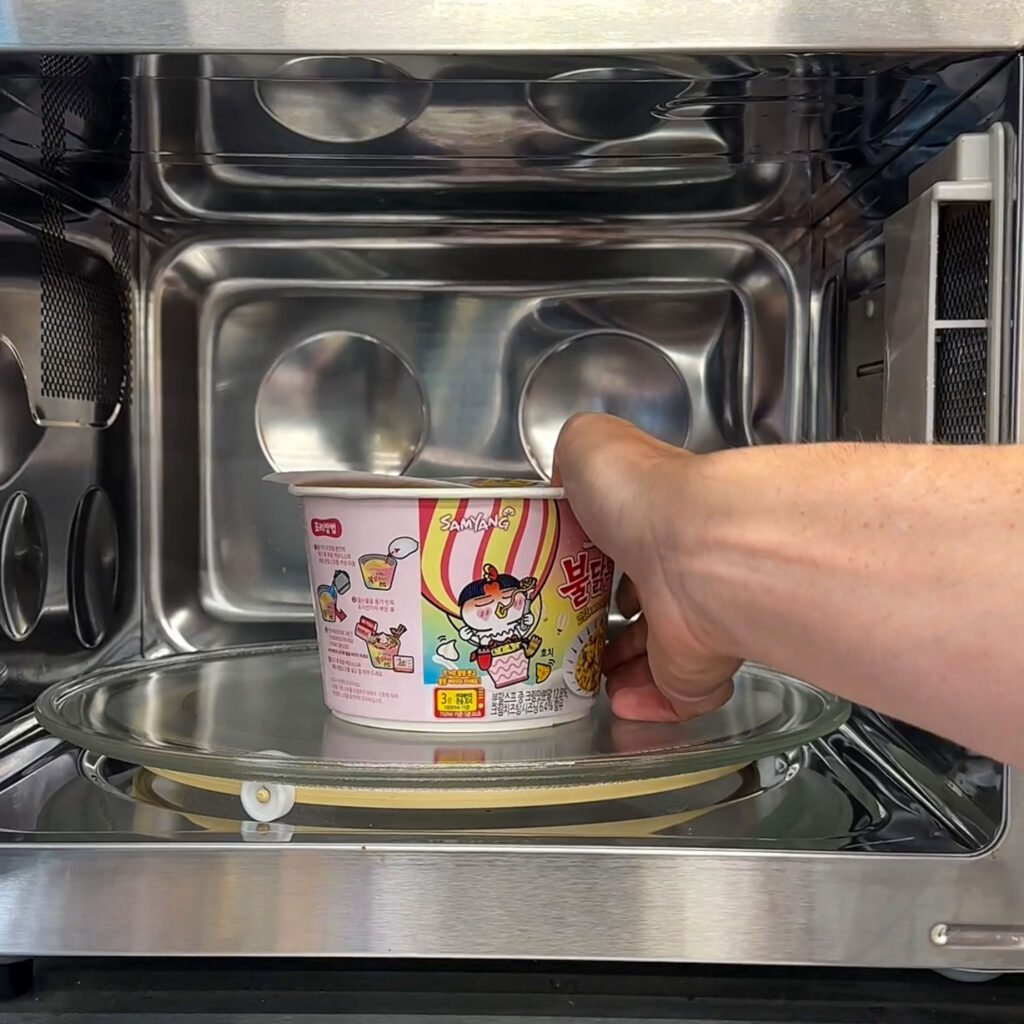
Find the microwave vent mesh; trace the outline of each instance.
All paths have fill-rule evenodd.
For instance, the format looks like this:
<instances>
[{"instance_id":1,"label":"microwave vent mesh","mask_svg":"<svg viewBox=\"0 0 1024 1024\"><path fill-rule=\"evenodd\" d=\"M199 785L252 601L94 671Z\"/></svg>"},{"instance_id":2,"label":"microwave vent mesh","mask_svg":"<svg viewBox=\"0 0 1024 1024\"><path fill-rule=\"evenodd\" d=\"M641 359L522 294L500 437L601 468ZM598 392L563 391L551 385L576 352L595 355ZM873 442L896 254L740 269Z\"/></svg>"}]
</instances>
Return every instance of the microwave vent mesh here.
<instances>
[{"instance_id":1,"label":"microwave vent mesh","mask_svg":"<svg viewBox=\"0 0 1024 1024\"><path fill-rule=\"evenodd\" d=\"M986 328L954 328L938 330L936 338L934 429L934 442L941 444L984 444L986 439L988 334Z\"/></svg>"},{"instance_id":2,"label":"microwave vent mesh","mask_svg":"<svg viewBox=\"0 0 1024 1024\"><path fill-rule=\"evenodd\" d=\"M937 320L982 320L988 317L990 232L990 204L986 201L946 203L939 207L937 285Z\"/></svg>"},{"instance_id":3,"label":"microwave vent mesh","mask_svg":"<svg viewBox=\"0 0 1024 1024\"><path fill-rule=\"evenodd\" d=\"M80 212L68 212L61 183L68 180L70 164L81 156L68 150L69 131L88 133L90 126L111 115L99 101L100 84L109 80L108 68L95 58L67 55L43 55L40 60L42 128L40 166L46 177L40 198L41 382L44 396L112 406L129 398L132 325L131 256L130 228L119 217L127 210L130 193L129 160L111 160L118 172L105 202L109 211L110 264L67 239L69 219L82 220ZM127 82L122 82L121 102L116 105L121 122L109 137L130 154L130 107Z\"/></svg>"}]
</instances>

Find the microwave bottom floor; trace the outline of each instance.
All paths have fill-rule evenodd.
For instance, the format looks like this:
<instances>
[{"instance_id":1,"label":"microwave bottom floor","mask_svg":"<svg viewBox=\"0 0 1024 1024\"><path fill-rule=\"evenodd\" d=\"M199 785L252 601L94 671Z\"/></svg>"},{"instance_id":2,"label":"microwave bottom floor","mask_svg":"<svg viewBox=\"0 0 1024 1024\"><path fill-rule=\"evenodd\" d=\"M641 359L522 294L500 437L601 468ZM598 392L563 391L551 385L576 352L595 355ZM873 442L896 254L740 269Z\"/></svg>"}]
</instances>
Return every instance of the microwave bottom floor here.
<instances>
[{"instance_id":1,"label":"microwave bottom floor","mask_svg":"<svg viewBox=\"0 0 1024 1024\"><path fill-rule=\"evenodd\" d=\"M978 931L956 932L957 885L972 884L975 899L987 875L998 881L1008 784L1000 768L861 709L839 709L813 736L707 769L609 787L600 800L577 778L524 787L492 774L480 800L467 800L465 787L390 785L290 786L293 800L271 814L260 814L259 791L274 799L282 787L272 781L247 796L246 781L151 763L87 749L42 728L31 713L9 719L0 755L0 869L17 884L19 912L0 919L0 952L8 956L102 953L185 955L407 956L777 962L998 969L1012 962L1013 950L969 947ZM205 739L259 745L247 731L262 715L261 679L281 679L281 659L307 668L308 687L293 687L306 726L320 699L314 651L310 648L220 658L218 679L235 659L255 710L240 713L242 691L204 690L211 715L194 718L197 693L180 701L187 720L200 722ZM315 741L336 754L348 743L356 768L372 765L380 744L402 745L414 768L452 765L473 779L469 737L434 737L344 726L320 707ZM477 743L487 760L512 743L520 770L530 743L541 775L559 764L556 737L579 738L571 724ZM205 659L183 658L145 667L149 715L128 724L142 744L160 734L159 678ZM602 705L592 727L606 742L612 723ZM566 766L587 758L579 750L562 754ZM815 943L809 947L802 929L815 920ZM104 694L109 714L118 714L117 695ZM929 878L924 901L910 881ZM861 880L855 890L840 881L853 872ZM103 715L93 706L85 718L95 724Z\"/></svg>"}]
</instances>

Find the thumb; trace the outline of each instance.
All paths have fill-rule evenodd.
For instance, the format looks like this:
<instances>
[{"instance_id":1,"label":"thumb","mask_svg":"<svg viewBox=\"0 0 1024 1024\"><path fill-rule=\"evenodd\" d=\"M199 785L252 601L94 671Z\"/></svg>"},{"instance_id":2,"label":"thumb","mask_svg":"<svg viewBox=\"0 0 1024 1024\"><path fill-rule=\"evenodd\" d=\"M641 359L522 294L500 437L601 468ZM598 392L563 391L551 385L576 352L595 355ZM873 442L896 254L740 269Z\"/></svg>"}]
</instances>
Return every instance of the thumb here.
<instances>
[{"instance_id":1,"label":"thumb","mask_svg":"<svg viewBox=\"0 0 1024 1024\"><path fill-rule=\"evenodd\" d=\"M732 677L742 662L736 659L707 654L678 642L668 649L656 634L649 634L647 655L652 677L658 689L669 702L680 720L690 719L714 710L726 703L733 693Z\"/></svg>"}]
</instances>

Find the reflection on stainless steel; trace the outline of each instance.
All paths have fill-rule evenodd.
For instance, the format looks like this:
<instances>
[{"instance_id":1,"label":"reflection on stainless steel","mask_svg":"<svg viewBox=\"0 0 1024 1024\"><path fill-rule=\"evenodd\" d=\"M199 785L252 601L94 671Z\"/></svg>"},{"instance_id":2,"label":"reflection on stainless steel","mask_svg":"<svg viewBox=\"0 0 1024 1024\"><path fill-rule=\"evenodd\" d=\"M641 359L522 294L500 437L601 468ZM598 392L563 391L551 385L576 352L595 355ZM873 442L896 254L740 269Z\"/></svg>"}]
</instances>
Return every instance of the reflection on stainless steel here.
<instances>
[{"instance_id":1,"label":"reflection on stainless steel","mask_svg":"<svg viewBox=\"0 0 1024 1024\"><path fill-rule=\"evenodd\" d=\"M796 757L767 759L791 769L783 774L761 761L703 781L680 778L677 787L643 796L536 807L412 809L351 805L331 800L336 791L311 789L279 825L288 831L276 833L257 825L266 841L299 843L338 839L382 840L395 844L435 839L557 841L578 846L597 840L626 844L649 843L659 847L721 845L732 848L773 847L781 843L817 849L839 849L847 842L858 811L842 788L810 769ZM35 772L51 781L31 791L25 784L16 802L22 807L16 820L0 795L0 829L9 830L17 823L27 842L104 835L182 841L202 832L222 840L250 841L254 823L245 819L236 786L200 777L172 777L90 755L75 759L64 755L45 771Z\"/></svg>"},{"instance_id":2,"label":"reflection on stainless steel","mask_svg":"<svg viewBox=\"0 0 1024 1024\"><path fill-rule=\"evenodd\" d=\"M431 88L430 82L416 82L395 66L382 60L357 57L316 56L290 60L277 69L271 77L256 81L256 93L266 112L287 129L312 140L342 144L368 141L390 135L416 118L428 101Z\"/></svg>"},{"instance_id":3,"label":"reflection on stainless steel","mask_svg":"<svg viewBox=\"0 0 1024 1024\"><path fill-rule=\"evenodd\" d=\"M120 558L119 539L115 511L108 495L100 487L91 487L82 497L76 509L70 532L68 551L68 602L74 630L84 647L94 648L104 640L111 626L118 585Z\"/></svg>"},{"instance_id":4,"label":"reflection on stainless steel","mask_svg":"<svg viewBox=\"0 0 1024 1024\"><path fill-rule=\"evenodd\" d=\"M947 831L969 847L991 841L998 828L998 821L987 813L980 799L970 800L955 781L943 777L922 758L886 723L869 714L863 716L856 729L844 727L837 741L839 745L852 748L874 765L879 776L896 779L900 787L926 808L932 816L941 821Z\"/></svg>"},{"instance_id":5,"label":"reflection on stainless steel","mask_svg":"<svg viewBox=\"0 0 1024 1024\"><path fill-rule=\"evenodd\" d=\"M307 787L281 824L288 830L286 836L263 830L265 840L298 842L347 837L400 843L435 838L551 840L578 845L599 840L637 844L776 848L779 844L810 849L841 849L884 820L873 814L866 818L844 783L834 784L803 751L763 758L751 764L671 779L660 789L593 800L582 790L566 788L567 799L525 806L468 807L464 802L412 803L407 807L389 799L403 791L381 790L375 804L373 792ZM239 797L239 783L210 777L153 772L92 754L68 755L66 747L39 746L45 735L39 731L23 733L20 764L33 766L16 784L0 792L0 831L18 831L25 842L104 835L182 841L198 831L244 842L252 838ZM479 752L465 743L439 752L453 761Z\"/></svg>"},{"instance_id":6,"label":"reflection on stainless steel","mask_svg":"<svg viewBox=\"0 0 1024 1024\"><path fill-rule=\"evenodd\" d=\"M0 338L0 359L5 363L16 352L34 421L43 426L107 427L115 421L122 407L130 352L119 281L106 256L96 251L94 240L73 239L67 231L53 243L44 262L42 248L29 232L7 236L0 247L0 297L5 315ZM6 392L9 367L3 366L0 371ZM40 201L18 197L20 203Z\"/></svg>"},{"instance_id":7,"label":"reflection on stainless steel","mask_svg":"<svg viewBox=\"0 0 1024 1024\"><path fill-rule=\"evenodd\" d=\"M363 142L324 142L290 132L261 109L252 82L272 80L287 57L280 54L231 53L147 58L140 82L147 118L146 174L152 206L146 211L167 218L317 223L409 216L455 220L512 216L661 218L679 221L805 224L820 180L823 213L885 163L923 125L937 122L1002 59L997 55L944 57L835 55L824 61L801 54L695 55L659 53L657 65L637 64L636 55L609 56L602 61L552 54L506 55L484 60L453 54L389 56L388 62L410 77L402 91L432 85L429 103L403 130ZM330 80L303 84L318 120L331 118ZM537 114L528 99L536 94L552 116L565 118L568 135ZM639 72L649 77L610 83L581 76ZM592 110L587 96L611 94L612 115ZM629 138L610 137L625 118L642 133ZM652 116L646 100L655 99L658 117Z\"/></svg>"},{"instance_id":8,"label":"reflection on stainless steel","mask_svg":"<svg viewBox=\"0 0 1024 1024\"><path fill-rule=\"evenodd\" d=\"M106 431L55 427L47 428L25 466L6 491L0 491L0 509L17 490L30 494L41 510L47 537L47 569L42 617L28 639L21 643L7 642L0 630L0 660L8 665L11 681L24 689L25 701L29 700L34 688L87 671L90 666L113 657L138 656L135 577L137 568L133 530L133 513L128 504L134 497L134 488L119 489L116 480L108 495L116 506L121 534L119 594L103 643L94 648L85 648L76 633L70 607L69 576L70 537L80 498L102 477L101 465L128 484L132 470L128 463L128 418Z\"/></svg>"},{"instance_id":9,"label":"reflection on stainless steel","mask_svg":"<svg viewBox=\"0 0 1024 1024\"><path fill-rule=\"evenodd\" d=\"M561 427L571 415L583 412L601 412L627 419L663 440L681 446L686 444L691 409L685 381L673 362L655 345L625 332L601 331L573 337L545 355L533 368L523 388L519 404L518 422L524 449L535 469L543 476L551 477L554 448Z\"/></svg>"},{"instance_id":10,"label":"reflection on stainless steel","mask_svg":"<svg viewBox=\"0 0 1024 1024\"><path fill-rule=\"evenodd\" d=\"M32 417L24 378L14 350L0 337L0 487L7 485L23 467L42 437L43 431Z\"/></svg>"},{"instance_id":11,"label":"reflection on stainless steel","mask_svg":"<svg viewBox=\"0 0 1024 1024\"><path fill-rule=\"evenodd\" d=\"M935 851L937 838L914 834L901 842L899 818L870 812L809 751L788 761L800 769L792 780L765 782L758 764L700 787L634 801L634 819L623 805L531 811L524 836L491 827L510 820L501 815L443 815L296 807L294 823L265 827L241 820L237 798L160 779L138 769L76 754L61 747L0 789L0 829L17 832L18 843L0 847L0 864L23 883L4 906L63 908L57 917L34 914L17 923L0 914L0 949L67 952L366 953L522 956L546 942L568 943L578 957L622 956L706 961L807 960L818 963L1013 966L1014 956L985 947L951 959L936 952L928 937L935 921L959 921L966 907L1011 927L1016 907L1006 905L1003 859L1020 855L1009 838L993 853L967 857L913 856ZM229 849L194 845L203 838L240 843L259 839L267 848L241 868ZM821 900L830 910L785 928L786 909L808 902ZM855 853L864 831L878 833L877 850L899 850L901 857ZM494 919L494 877L517 894ZM341 900L360 927L338 927L338 914L320 910ZM139 885L139 878L171 879L187 872L188 886ZM615 900L617 929L612 939L606 930L608 899ZM814 922L815 946L806 946L807 920ZM887 907L884 930L877 924L881 906ZM222 914L211 924L210 899ZM78 926L82 914L93 914L88 928ZM450 892L453 870L461 884Z\"/></svg>"},{"instance_id":12,"label":"reflection on stainless steel","mask_svg":"<svg viewBox=\"0 0 1024 1024\"><path fill-rule=\"evenodd\" d=\"M809 745L814 754L827 769L830 775L835 778L866 812L873 823L884 818L886 811L877 794L865 782L832 748L827 737L816 741Z\"/></svg>"},{"instance_id":13,"label":"reflection on stainless steel","mask_svg":"<svg viewBox=\"0 0 1024 1024\"><path fill-rule=\"evenodd\" d=\"M146 340L152 388L175 403L152 406L154 449L152 491L161 547L147 563L161 604L156 617L178 648L304 637L312 614L298 515L288 494L261 481L272 468L402 468L417 477L531 476L548 462L552 432L571 411L598 406L620 412L660 435L698 451L800 437L805 332L796 276L777 251L746 233L717 231L656 236L648 232L592 232L579 227L522 236L513 231L480 235L318 240L216 239L191 243L162 260L150 282L155 331ZM195 521L202 541L198 580L182 547L193 542L181 523ZM202 490L191 484L198 464Z\"/></svg>"},{"instance_id":14,"label":"reflection on stainless steel","mask_svg":"<svg viewBox=\"0 0 1024 1024\"><path fill-rule=\"evenodd\" d=\"M738 672L734 697L721 709L692 722L667 724L624 722L604 711L598 718L523 734L437 736L399 733L338 723L327 727L317 651L290 648L272 652L247 651L226 656L191 656L119 668L48 690L37 703L36 715L50 731L89 750L152 767L246 780L355 787L443 788L580 786L647 780L735 765L789 749L836 729L849 713L848 704L796 681L750 665ZM482 757L463 760L443 756L468 746Z\"/></svg>"},{"instance_id":15,"label":"reflection on stainless steel","mask_svg":"<svg viewBox=\"0 0 1024 1024\"><path fill-rule=\"evenodd\" d=\"M580 60L555 56L511 58L481 64L465 57L399 58L385 66L404 77L387 83L340 81L326 73L303 80L280 80L281 55L219 54L191 58L151 57L141 86L149 99L151 143L147 165L157 203L168 215L262 221L301 220L318 223L404 212L445 212L452 217L505 208L562 216L568 191L579 210L624 215L640 212L704 219L713 213L732 220L784 215L785 206L806 200L807 180L789 165L803 162L798 117L769 97L761 116L742 120L723 113L706 93L728 60L719 60L711 71L691 58L680 58L681 69L573 68ZM401 103L391 122L398 128L399 115L411 117L403 127L379 138L324 141L331 132L354 134L339 127L335 90L363 88ZM675 124L654 117L651 111L684 91L706 98L706 115ZM265 93L271 83L293 101L292 117L312 125L298 136L282 118L266 117ZM299 73L335 62L369 63L356 58L311 57L293 61ZM640 192L647 193L641 212L636 209Z\"/></svg>"},{"instance_id":16,"label":"reflection on stainless steel","mask_svg":"<svg viewBox=\"0 0 1024 1024\"><path fill-rule=\"evenodd\" d=\"M0 756L4 756L21 748L26 744L46 735L45 731L32 713L22 713L12 718L4 720L0 726Z\"/></svg>"},{"instance_id":17,"label":"reflection on stainless steel","mask_svg":"<svg viewBox=\"0 0 1024 1024\"><path fill-rule=\"evenodd\" d=\"M635 137L655 128L659 123L653 112L659 106L669 101L687 85L683 81L675 84L656 68L599 67L572 70L560 74L547 81L531 82L527 87L527 100L532 110L560 133L577 139L595 141Z\"/></svg>"},{"instance_id":18,"label":"reflection on stainless steel","mask_svg":"<svg viewBox=\"0 0 1024 1024\"><path fill-rule=\"evenodd\" d=\"M526 101L529 90L554 85L562 92L606 89L608 83L552 79L594 70L594 61L556 55L498 56L486 61L452 55L388 57L413 79L434 83L430 101L413 123L383 139L341 145L300 138L263 114L251 84L273 76L285 58L280 54L234 54L150 57L140 84L147 101L149 142L145 172L152 186L153 212L162 217L322 224L370 217L427 216L457 219L513 215L647 217L705 222L804 223L817 191L824 213L895 154L920 126L935 122L998 65L999 55L944 57L833 55L826 61L800 55L728 55L660 54L649 81L620 82L620 93L664 86L654 129L633 138L595 141L571 138L537 116ZM638 66L620 55L600 62L606 68Z\"/></svg>"},{"instance_id":19,"label":"reflection on stainless steel","mask_svg":"<svg viewBox=\"0 0 1024 1024\"><path fill-rule=\"evenodd\" d=\"M42 510L36 501L25 492L19 491L10 497L0 512L0 629L12 640L25 641L36 625L42 612L46 589L48 566L47 540Z\"/></svg>"},{"instance_id":20,"label":"reflection on stainless steel","mask_svg":"<svg viewBox=\"0 0 1024 1024\"><path fill-rule=\"evenodd\" d=\"M1006 866L991 858L862 855L842 853L636 849L605 841L576 848L562 842L533 841L528 849L476 842L412 844L405 850L368 838L300 845L272 840L251 857L215 843L69 841L55 844L51 834L45 853L27 842L0 847L0 868L8 882L4 907L23 912L0 916L0 947L5 953L102 954L342 956L531 958L541 949L571 950L572 958L657 960L725 963L772 962L889 967L950 965L1014 969L1021 963L1019 950L957 949L953 957L928 938L935 921L956 921L966 906L991 925L1014 929L1015 901L1007 901ZM803 922L792 920L797 907L807 909Z\"/></svg>"},{"instance_id":21,"label":"reflection on stainless steel","mask_svg":"<svg viewBox=\"0 0 1024 1024\"><path fill-rule=\"evenodd\" d=\"M516 420L527 377L573 336L636 336L682 380L690 400L688 444L696 450L833 435L849 309L858 273L854 253L905 200L908 176L955 137L1005 119L1020 139L1020 63L1008 54L1021 19L985 6L844 11L847 41L930 48L926 54L836 52L835 11L820 5L687 9L535 7L464 4L420 11L381 5L314 21L309 2L239 7L231 1L160 22L156 46L222 27L224 49L262 37L261 53L103 58L110 76L77 75L78 58L24 56L3 62L17 103L13 122L0 106L4 218L38 220L40 195L54 197L18 146L63 139L78 157L65 211L47 211L83 244L75 284L101 283L112 231L86 196L113 202L140 241L135 403L117 409L41 397L39 244L3 225L0 312L25 369L34 410L108 430L47 429L12 484L39 501L53 545L43 618L25 643L0 636L4 696L146 654L149 672L168 651L274 640L308 633L306 579L293 507L258 481L270 466L258 436L259 388L277 359L332 331L373 338L411 369L429 415L412 468L424 473L528 474L532 465ZM858 711L849 728L670 798L655 834L621 808L583 839L557 811L537 811L558 831L518 836L400 829L333 833L327 813L297 808L272 825L240 820L233 793L215 793L88 755L30 729L0 747L0 953L281 953L529 957L546 948L581 957L1019 968L1021 952L990 937L1018 934L1024 906L1014 870L1024 857L1019 786L994 764L888 731ZM433 90L422 113L399 130L369 141L317 141L267 116L255 91L298 52L346 52L372 38L433 53L385 53L387 62ZM572 139L529 109L527 85L586 67L637 67L655 57L677 96L659 102L659 125L632 139ZM115 504L125 567L109 637L86 650L72 628L64 553L77 501L99 483ZM72 40L116 40L153 20L115 3L84 27L65 2L58 13ZM105 136L89 124L131 94L133 136ZM132 155L133 191L111 196L107 143ZM52 10L19 1L12 10L23 40ZM962 943L931 941L935 923L978 923ZM306 128L338 130L330 104L310 99ZM819 288L827 274L837 283L822 312L837 329L818 333ZM993 51L956 52L960 32L986 33ZM131 619L136 579L147 589L144 624ZM319 708L319 751L339 735ZM1018 323L1019 296L1007 296L1005 320ZM469 52L483 39L516 53ZM628 743L634 728L617 722L616 743ZM327 429L325 457L337 453L338 436ZM315 88L326 99L337 83L324 76ZM895 286L881 265L870 284Z\"/></svg>"},{"instance_id":22,"label":"reflection on stainless steel","mask_svg":"<svg viewBox=\"0 0 1024 1024\"><path fill-rule=\"evenodd\" d=\"M413 371L399 356L373 338L339 331L314 336L283 352L266 373L259 387L255 403L258 439L269 463L276 471L341 469L400 475L414 459L423 442L427 422L422 391ZM231 353L223 353L223 360L231 359Z\"/></svg>"},{"instance_id":23,"label":"reflection on stainless steel","mask_svg":"<svg viewBox=\"0 0 1024 1024\"><path fill-rule=\"evenodd\" d=\"M577 844L604 838L621 842L649 841L660 845L723 840L730 845L745 846L782 841L808 843L825 848L842 845L850 828L852 809L841 790L811 773L800 779L800 759L770 758L794 769L792 775L763 771L760 763L736 769L708 780L680 778L675 788L640 796L527 807L404 809L389 806L383 793L381 806L352 806L333 799L340 791L308 789L283 821L290 842L326 837L376 837L393 841L440 838L557 840ZM100 756L93 771L85 771L39 805L34 831L39 838L60 833L118 832L172 839L176 833L202 831L224 838L247 839L247 824L236 787L200 777L172 777L142 769L130 769Z\"/></svg>"},{"instance_id":24,"label":"reflection on stainless steel","mask_svg":"<svg viewBox=\"0 0 1024 1024\"><path fill-rule=\"evenodd\" d=\"M0 832L33 832L39 825L39 810L46 805L50 796L61 789L78 774L68 762L68 745L45 731L30 712L0 725Z\"/></svg>"}]
</instances>

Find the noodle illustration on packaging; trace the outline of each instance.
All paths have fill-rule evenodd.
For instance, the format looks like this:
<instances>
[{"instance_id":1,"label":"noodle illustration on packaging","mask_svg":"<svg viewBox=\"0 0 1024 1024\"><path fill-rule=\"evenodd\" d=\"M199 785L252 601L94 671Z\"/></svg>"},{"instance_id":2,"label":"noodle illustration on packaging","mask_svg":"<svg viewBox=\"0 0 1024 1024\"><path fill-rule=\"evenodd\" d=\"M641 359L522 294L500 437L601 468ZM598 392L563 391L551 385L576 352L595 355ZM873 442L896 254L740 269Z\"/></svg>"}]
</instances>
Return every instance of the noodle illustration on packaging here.
<instances>
[{"instance_id":1,"label":"noodle illustration on packaging","mask_svg":"<svg viewBox=\"0 0 1024 1024\"><path fill-rule=\"evenodd\" d=\"M399 561L416 552L419 546L415 539L408 537L398 537L391 542L386 554L371 553L360 556L359 561L360 572L367 590L391 590Z\"/></svg>"}]
</instances>

